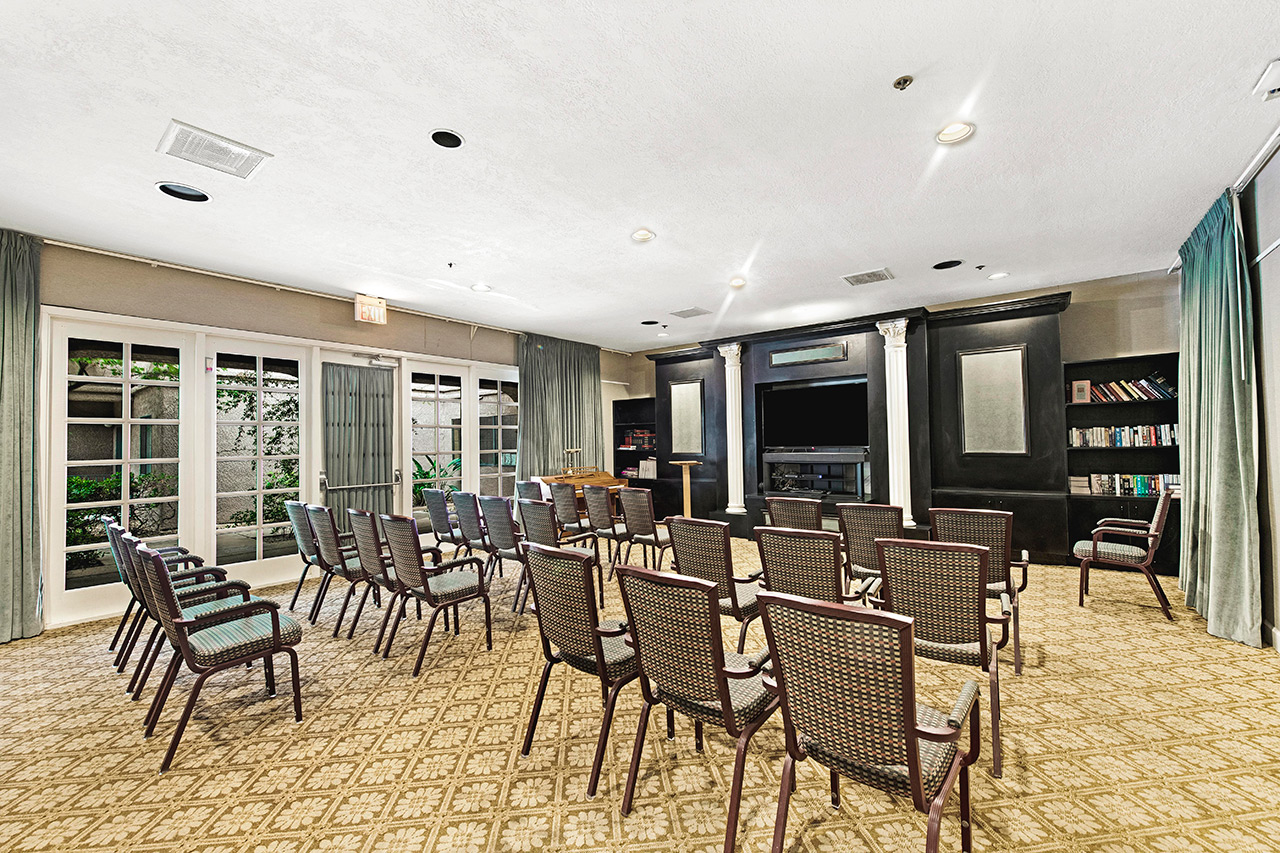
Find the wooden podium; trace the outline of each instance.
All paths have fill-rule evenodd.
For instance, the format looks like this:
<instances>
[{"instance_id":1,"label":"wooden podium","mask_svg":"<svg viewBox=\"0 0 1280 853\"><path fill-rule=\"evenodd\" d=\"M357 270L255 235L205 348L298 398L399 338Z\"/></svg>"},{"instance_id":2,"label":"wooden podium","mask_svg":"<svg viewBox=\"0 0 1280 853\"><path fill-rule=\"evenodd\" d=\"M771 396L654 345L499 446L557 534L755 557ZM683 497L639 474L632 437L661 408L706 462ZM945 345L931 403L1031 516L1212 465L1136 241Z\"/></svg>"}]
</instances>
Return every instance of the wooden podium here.
<instances>
[{"instance_id":1,"label":"wooden podium","mask_svg":"<svg viewBox=\"0 0 1280 853\"><path fill-rule=\"evenodd\" d=\"M692 517L691 502L691 490L690 467L703 464L697 461L672 461L672 465L679 466L682 470L683 500L683 515L686 517Z\"/></svg>"}]
</instances>

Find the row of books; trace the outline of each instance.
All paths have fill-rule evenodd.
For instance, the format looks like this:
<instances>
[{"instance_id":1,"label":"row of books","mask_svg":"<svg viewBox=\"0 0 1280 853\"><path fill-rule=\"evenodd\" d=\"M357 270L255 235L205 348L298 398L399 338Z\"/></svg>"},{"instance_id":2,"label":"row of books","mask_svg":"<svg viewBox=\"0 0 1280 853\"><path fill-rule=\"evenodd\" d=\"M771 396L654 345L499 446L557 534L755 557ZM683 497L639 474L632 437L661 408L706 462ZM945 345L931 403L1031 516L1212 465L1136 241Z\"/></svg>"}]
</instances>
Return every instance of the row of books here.
<instances>
[{"instance_id":1,"label":"row of books","mask_svg":"<svg viewBox=\"0 0 1280 853\"><path fill-rule=\"evenodd\" d=\"M1089 401L1094 402L1130 402L1135 401L1177 399L1176 388L1158 373L1153 373L1144 379L1130 380L1119 380L1107 382L1092 382L1089 386Z\"/></svg>"},{"instance_id":2,"label":"row of books","mask_svg":"<svg viewBox=\"0 0 1280 853\"><path fill-rule=\"evenodd\" d=\"M624 433L620 449L652 450L656 449L656 435L652 430L636 429L629 429Z\"/></svg>"},{"instance_id":3,"label":"row of books","mask_svg":"<svg viewBox=\"0 0 1280 853\"><path fill-rule=\"evenodd\" d=\"M1180 493L1181 483L1180 474L1122 474L1096 473L1082 476L1072 476L1068 478L1070 493L1074 495L1156 496L1168 488Z\"/></svg>"},{"instance_id":4,"label":"row of books","mask_svg":"<svg viewBox=\"0 0 1280 853\"><path fill-rule=\"evenodd\" d=\"M1176 446L1178 442L1178 424L1159 424L1157 425L1128 425L1087 427L1070 429L1068 439L1070 447L1159 447Z\"/></svg>"}]
</instances>

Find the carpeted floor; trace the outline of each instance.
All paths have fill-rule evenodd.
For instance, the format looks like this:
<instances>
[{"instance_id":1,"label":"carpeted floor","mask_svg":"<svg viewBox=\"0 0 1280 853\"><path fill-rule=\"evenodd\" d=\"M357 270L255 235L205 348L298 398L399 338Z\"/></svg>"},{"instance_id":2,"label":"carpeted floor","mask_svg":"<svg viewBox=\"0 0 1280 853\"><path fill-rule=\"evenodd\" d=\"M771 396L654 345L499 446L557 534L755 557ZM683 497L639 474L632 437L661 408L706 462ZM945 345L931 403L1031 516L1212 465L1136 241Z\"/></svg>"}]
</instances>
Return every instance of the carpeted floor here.
<instances>
[{"instance_id":1,"label":"carpeted floor","mask_svg":"<svg viewBox=\"0 0 1280 853\"><path fill-rule=\"evenodd\" d=\"M318 626L306 629L301 647L305 721L293 723L283 658L280 696L266 699L260 667L228 673L207 687L170 773L156 773L192 677L180 679L155 738L144 741L140 725L147 703L129 703L106 650L115 622L78 626L0 647L0 849L87 851L440 851L719 851L734 745L723 733L709 735L705 753L694 752L691 722L678 720L676 742L666 741L660 713L650 723L635 811L624 819L618 809L640 704L637 684L623 692L598 797L587 801L584 791L600 714L598 682L560 666L551 683L531 756L521 759L519 749L542 661L535 620L510 614L511 576L494 584L494 650L485 652L480 607L465 608L459 638L436 631L421 678L409 674L424 623L407 622L390 661L370 654L381 612L366 612L353 640L329 638L341 596L336 589ZM989 743L974 770L975 851L1187 852L1280 850L1280 655L1210 638L1200 617L1179 605L1174 624L1165 622L1140 576L1098 571L1087 607L1077 608L1074 568L1036 566L1023 604L1024 676L1013 676L1011 648L1002 653L1005 778L991 778ZM840 811L829 806L825 771L810 761L800 766L786 844L790 851L922 851L926 819L905 802L845 781ZM738 850L769 850L784 745L780 718L773 719L751 744ZM919 661L921 687L934 704L948 709L962 680L978 672ZM942 851L961 849L954 796L943 824ZM752 544L736 542L740 571L756 563ZM616 586L610 586L608 611L621 611ZM265 591L287 604L289 588ZM748 650L763 643L755 626Z\"/></svg>"}]
</instances>

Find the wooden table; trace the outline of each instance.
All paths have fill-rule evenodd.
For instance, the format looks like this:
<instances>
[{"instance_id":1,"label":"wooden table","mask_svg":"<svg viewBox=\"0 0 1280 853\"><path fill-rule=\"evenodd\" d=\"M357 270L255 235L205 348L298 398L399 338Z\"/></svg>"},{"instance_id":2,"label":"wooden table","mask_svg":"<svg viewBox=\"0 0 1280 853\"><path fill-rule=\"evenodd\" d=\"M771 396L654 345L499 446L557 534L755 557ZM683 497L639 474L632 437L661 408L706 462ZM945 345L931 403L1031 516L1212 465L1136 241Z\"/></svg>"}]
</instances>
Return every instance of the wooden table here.
<instances>
[{"instance_id":1,"label":"wooden table","mask_svg":"<svg viewBox=\"0 0 1280 853\"><path fill-rule=\"evenodd\" d=\"M683 498L683 516L692 518L691 499L691 490L690 467L703 464L697 461L673 461L671 464L682 468Z\"/></svg>"}]
</instances>

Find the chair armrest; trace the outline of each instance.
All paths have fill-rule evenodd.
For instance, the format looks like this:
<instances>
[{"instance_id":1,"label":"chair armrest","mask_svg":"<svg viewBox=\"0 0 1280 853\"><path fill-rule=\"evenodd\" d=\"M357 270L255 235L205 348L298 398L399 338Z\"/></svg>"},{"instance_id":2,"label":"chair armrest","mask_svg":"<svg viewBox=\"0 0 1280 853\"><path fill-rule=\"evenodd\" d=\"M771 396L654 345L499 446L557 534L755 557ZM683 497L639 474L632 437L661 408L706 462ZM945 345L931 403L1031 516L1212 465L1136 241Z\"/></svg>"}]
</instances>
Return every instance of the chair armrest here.
<instances>
[{"instance_id":1,"label":"chair armrest","mask_svg":"<svg viewBox=\"0 0 1280 853\"><path fill-rule=\"evenodd\" d=\"M1129 528L1105 526L1096 527L1092 532L1094 541L1097 541L1101 535L1106 534L1125 536L1132 538L1149 538L1150 534L1149 529L1140 530Z\"/></svg>"},{"instance_id":2,"label":"chair armrest","mask_svg":"<svg viewBox=\"0 0 1280 853\"><path fill-rule=\"evenodd\" d=\"M183 617L173 620L175 625L192 630L214 623L227 621L229 617L246 617L258 612L267 612L271 614L273 623L273 631L277 644L279 640L279 619L278 614L279 604L270 600L260 599L247 602L215 613L209 614L192 619Z\"/></svg>"},{"instance_id":3,"label":"chair armrest","mask_svg":"<svg viewBox=\"0 0 1280 853\"><path fill-rule=\"evenodd\" d=\"M766 690L775 695L780 695L780 689L777 683L771 675L767 675L762 678L762 683Z\"/></svg>"},{"instance_id":4,"label":"chair armrest","mask_svg":"<svg viewBox=\"0 0 1280 853\"><path fill-rule=\"evenodd\" d=\"M423 567L429 572L434 574L471 564L483 569L484 563L480 558L472 556L453 559L434 565Z\"/></svg>"},{"instance_id":5,"label":"chair armrest","mask_svg":"<svg viewBox=\"0 0 1280 853\"><path fill-rule=\"evenodd\" d=\"M1146 528L1150 527L1150 520L1127 519L1121 518L1104 518L1097 521L1097 526L1101 527L1108 526L1128 526Z\"/></svg>"},{"instance_id":6,"label":"chair armrest","mask_svg":"<svg viewBox=\"0 0 1280 853\"><path fill-rule=\"evenodd\" d=\"M340 543L344 541L354 541L354 534L350 532L338 532L338 540Z\"/></svg>"},{"instance_id":7,"label":"chair armrest","mask_svg":"<svg viewBox=\"0 0 1280 853\"><path fill-rule=\"evenodd\" d=\"M186 548L179 546L163 546L158 548L152 549L163 555L173 554L186 555L190 553Z\"/></svg>"},{"instance_id":8,"label":"chair armrest","mask_svg":"<svg viewBox=\"0 0 1280 853\"><path fill-rule=\"evenodd\" d=\"M1016 592L1020 593L1025 591L1028 583L1029 565L1029 553L1025 549L1021 551L1023 560L1011 563L1011 569L1016 566L1021 568L1022 572L1022 576L1021 583L1016 587Z\"/></svg>"},{"instance_id":9,"label":"chair armrest","mask_svg":"<svg viewBox=\"0 0 1280 853\"><path fill-rule=\"evenodd\" d=\"M565 537L560 540L561 544L569 544L588 539L595 540L598 538L596 533L592 531L581 533L566 537Z\"/></svg>"},{"instance_id":10,"label":"chair armrest","mask_svg":"<svg viewBox=\"0 0 1280 853\"><path fill-rule=\"evenodd\" d=\"M752 677L759 673L764 664L769 660L771 654L767 646L749 657L747 663L748 669L734 669L726 668L722 671L726 677L731 678L740 679Z\"/></svg>"},{"instance_id":11,"label":"chair armrest","mask_svg":"<svg viewBox=\"0 0 1280 853\"><path fill-rule=\"evenodd\" d=\"M597 634L602 637L614 637L627 635L628 627L625 622L617 628L603 628L597 625L595 629Z\"/></svg>"},{"instance_id":12,"label":"chair armrest","mask_svg":"<svg viewBox=\"0 0 1280 853\"><path fill-rule=\"evenodd\" d=\"M973 680L967 680L964 685L950 713L948 720L948 725L953 728L958 729L962 727L976 704L979 691L979 684Z\"/></svg>"},{"instance_id":13,"label":"chair armrest","mask_svg":"<svg viewBox=\"0 0 1280 853\"><path fill-rule=\"evenodd\" d=\"M862 581L847 595L843 597L847 601L861 601L868 604L875 600L876 606L880 606L884 603L876 599L872 599L870 596L879 591L882 584L882 578L867 578Z\"/></svg>"},{"instance_id":14,"label":"chair armrest","mask_svg":"<svg viewBox=\"0 0 1280 853\"><path fill-rule=\"evenodd\" d=\"M218 581L216 586L198 590L184 591L183 587L175 589L175 597L180 603L187 599L197 597L228 590L238 590L247 601L250 588L248 583L238 580Z\"/></svg>"},{"instance_id":15,"label":"chair armrest","mask_svg":"<svg viewBox=\"0 0 1280 853\"><path fill-rule=\"evenodd\" d=\"M1012 611L1012 606L1010 598L1007 593L1000 593L1001 609L1002 615L1009 615Z\"/></svg>"},{"instance_id":16,"label":"chair armrest","mask_svg":"<svg viewBox=\"0 0 1280 853\"><path fill-rule=\"evenodd\" d=\"M438 565L443 558L442 550L438 547L430 546L431 547L422 548L421 550L424 556L429 555L431 558L433 563Z\"/></svg>"},{"instance_id":17,"label":"chair armrest","mask_svg":"<svg viewBox=\"0 0 1280 853\"><path fill-rule=\"evenodd\" d=\"M163 555L165 564L169 566L193 564L198 567L204 565L204 558L186 553L182 554L171 554Z\"/></svg>"},{"instance_id":18,"label":"chair armrest","mask_svg":"<svg viewBox=\"0 0 1280 853\"><path fill-rule=\"evenodd\" d=\"M170 572L170 579L175 581L179 580L196 579L207 577L215 580L222 581L226 580L226 571L218 567L201 567L178 572Z\"/></svg>"},{"instance_id":19,"label":"chair armrest","mask_svg":"<svg viewBox=\"0 0 1280 853\"><path fill-rule=\"evenodd\" d=\"M764 571L763 567L750 572L746 575L746 580L753 582L760 580L762 578Z\"/></svg>"}]
</instances>

